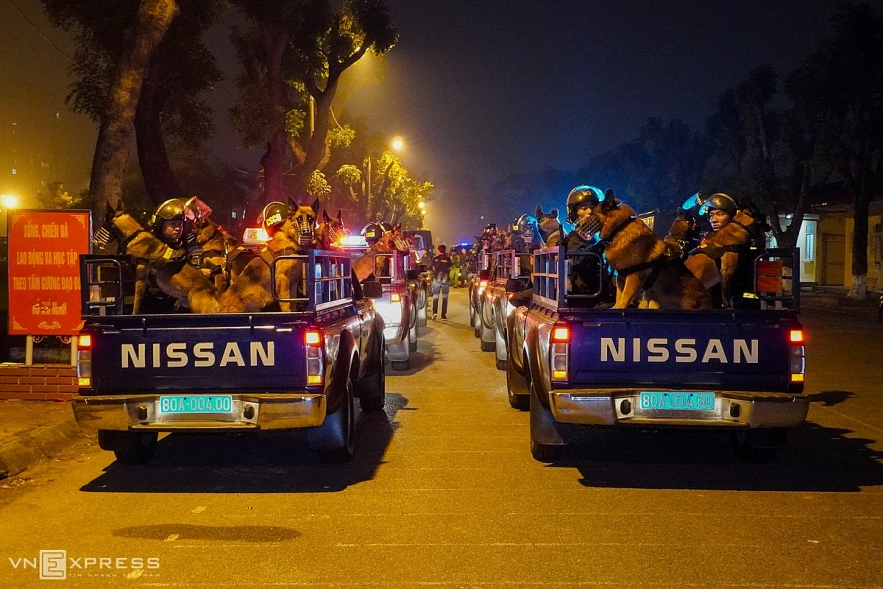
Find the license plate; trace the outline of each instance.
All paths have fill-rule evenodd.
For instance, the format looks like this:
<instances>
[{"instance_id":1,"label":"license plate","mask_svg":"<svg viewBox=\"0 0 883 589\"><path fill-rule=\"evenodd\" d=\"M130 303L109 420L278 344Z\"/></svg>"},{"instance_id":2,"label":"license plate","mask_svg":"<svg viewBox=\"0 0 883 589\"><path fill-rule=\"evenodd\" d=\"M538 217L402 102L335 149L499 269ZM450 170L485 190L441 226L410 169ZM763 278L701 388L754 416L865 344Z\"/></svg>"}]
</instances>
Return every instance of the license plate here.
<instances>
[{"instance_id":1,"label":"license plate","mask_svg":"<svg viewBox=\"0 0 883 589\"><path fill-rule=\"evenodd\" d=\"M715 407L715 394L711 392L666 392L644 391L640 393L640 409L645 410L666 410L689 411L713 411Z\"/></svg>"},{"instance_id":2,"label":"license plate","mask_svg":"<svg viewBox=\"0 0 883 589\"><path fill-rule=\"evenodd\" d=\"M159 402L159 413L164 414L204 414L227 413L232 412L232 396L228 395L221 395L217 396L161 396Z\"/></svg>"}]
</instances>

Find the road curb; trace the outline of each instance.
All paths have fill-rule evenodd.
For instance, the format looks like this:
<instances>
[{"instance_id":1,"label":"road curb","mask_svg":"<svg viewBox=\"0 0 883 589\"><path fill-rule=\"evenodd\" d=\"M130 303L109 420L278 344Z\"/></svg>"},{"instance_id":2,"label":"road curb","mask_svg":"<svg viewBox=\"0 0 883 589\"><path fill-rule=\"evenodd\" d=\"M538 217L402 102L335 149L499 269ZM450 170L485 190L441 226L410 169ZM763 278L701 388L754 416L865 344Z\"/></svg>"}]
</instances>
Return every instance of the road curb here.
<instances>
[{"instance_id":1,"label":"road curb","mask_svg":"<svg viewBox=\"0 0 883 589\"><path fill-rule=\"evenodd\" d=\"M16 434L12 439L0 444L0 480L19 474L45 458L51 458L69 446L81 435L81 431L77 423L72 418L43 427L39 427Z\"/></svg>"}]
</instances>

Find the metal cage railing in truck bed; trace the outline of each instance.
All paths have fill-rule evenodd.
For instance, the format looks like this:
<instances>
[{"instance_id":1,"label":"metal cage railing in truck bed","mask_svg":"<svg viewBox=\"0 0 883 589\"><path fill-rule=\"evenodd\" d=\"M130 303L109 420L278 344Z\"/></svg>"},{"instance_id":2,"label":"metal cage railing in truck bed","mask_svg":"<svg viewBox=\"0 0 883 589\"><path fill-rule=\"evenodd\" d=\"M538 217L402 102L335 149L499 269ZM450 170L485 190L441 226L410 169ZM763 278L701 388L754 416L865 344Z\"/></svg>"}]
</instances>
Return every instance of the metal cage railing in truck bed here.
<instances>
[{"instance_id":1,"label":"metal cage railing in truck bed","mask_svg":"<svg viewBox=\"0 0 883 589\"><path fill-rule=\"evenodd\" d=\"M510 278L525 277L529 276L530 270L526 271L531 265L530 259L531 253L519 253L514 250L510 249L492 252L493 260L493 278L505 280Z\"/></svg>"},{"instance_id":2,"label":"metal cage railing in truck bed","mask_svg":"<svg viewBox=\"0 0 883 589\"><path fill-rule=\"evenodd\" d=\"M544 305L555 309L571 306L576 306L597 298L602 292L602 286L604 262L600 255L591 251L565 253L561 247L553 247L533 251L533 297L539 299ZM583 267L589 268L592 280L599 286L591 292L568 292L568 286L575 271L579 271Z\"/></svg>"}]
</instances>

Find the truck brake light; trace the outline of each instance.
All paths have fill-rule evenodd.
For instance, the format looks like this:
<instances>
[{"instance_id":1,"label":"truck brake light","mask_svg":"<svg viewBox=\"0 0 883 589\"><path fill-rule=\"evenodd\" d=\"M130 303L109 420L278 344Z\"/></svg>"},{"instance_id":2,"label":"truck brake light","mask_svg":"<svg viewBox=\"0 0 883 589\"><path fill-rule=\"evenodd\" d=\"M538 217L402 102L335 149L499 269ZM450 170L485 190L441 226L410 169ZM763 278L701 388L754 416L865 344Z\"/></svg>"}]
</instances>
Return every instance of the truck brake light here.
<instances>
[{"instance_id":1,"label":"truck brake light","mask_svg":"<svg viewBox=\"0 0 883 589\"><path fill-rule=\"evenodd\" d=\"M565 325L560 325L556 324L552 329L551 340L554 343L570 343L570 331L569 326Z\"/></svg>"},{"instance_id":2,"label":"truck brake light","mask_svg":"<svg viewBox=\"0 0 883 589\"><path fill-rule=\"evenodd\" d=\"M393 303L399 303L401 300L401 294L396 292L392 292L391 294L390 292L390 301Z\"/></svg>"},{"instance_id":3,"label":"truck brake light","mask_svg":"<svg viewBox=\"0 0 883 589\"><path fill-rule=\"evenodd\" d=\"M554 324L551 333L550 358L551 380L557 382L563 382L568 380L569 376L569 356L570 330L568 324Z\"/></svg>"},{"instance_id":4,"label":"truck brake light","mask_svg":"<svg viewBox=\"0 0 883 589\"><path fill-rule=\"evenodd\" d=\"M321 330L307 330L304 334L306 370L307 385L322 385L324 378L323 337Z\"/></svg>"},{"instance_id":5,"label":"truck brake light","mask_svg":"<svg viewBox=\"0 0 883 589\"><path fill-rule=\"evenodd\" d=\"M789 333L790 353L790 382L793 384L801 384L805 382L805 357L804 334L802 329L792 329Z\"/></svg>"},{"instance_id":6,"label":"truck brake light","mask_svg":"<svg viewBox=\"0 0 883 589\"><path fill-rule=\"evenodd\" d=\"M78 386L86 388L91 388L91 370L92 346L91 335L87 334L81 334L77 340L77 366Z\"/></svg>"}]
</instances>

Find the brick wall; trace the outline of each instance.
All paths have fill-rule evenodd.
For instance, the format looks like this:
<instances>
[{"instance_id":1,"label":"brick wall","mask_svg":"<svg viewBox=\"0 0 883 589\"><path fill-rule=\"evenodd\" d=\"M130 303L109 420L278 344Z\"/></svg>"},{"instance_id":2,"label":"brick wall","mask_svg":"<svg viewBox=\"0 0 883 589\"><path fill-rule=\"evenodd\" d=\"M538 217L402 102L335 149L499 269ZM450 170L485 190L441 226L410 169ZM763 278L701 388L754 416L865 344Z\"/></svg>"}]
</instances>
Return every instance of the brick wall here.
<instances>
[{"instance_id":1,"label":"brick wall","mask_svg":"<svg viewBox=\"0 0 883 589\"><path fill-rule=\"evenodd\" d=\"M65 364L43 364L28 366L21 364L1 364L0 369L0 399L65 400L69 400L78 392L76 368Z\"/></svg>"}]
</instances>

